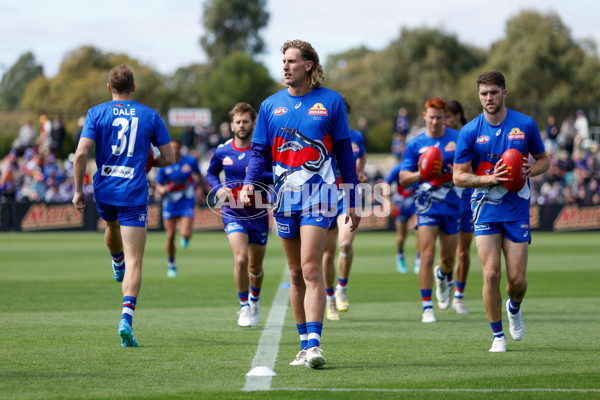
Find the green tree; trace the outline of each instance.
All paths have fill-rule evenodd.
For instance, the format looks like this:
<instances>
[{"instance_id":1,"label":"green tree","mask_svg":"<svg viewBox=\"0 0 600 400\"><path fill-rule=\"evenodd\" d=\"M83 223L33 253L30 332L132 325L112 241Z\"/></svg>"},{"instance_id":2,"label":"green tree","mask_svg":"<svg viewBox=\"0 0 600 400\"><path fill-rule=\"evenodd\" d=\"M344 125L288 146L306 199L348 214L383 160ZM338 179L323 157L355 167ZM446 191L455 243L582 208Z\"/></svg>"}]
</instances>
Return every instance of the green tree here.
<instances>
[{"instance_id":1,"label":"green tree","mask_svg":"<svg viewBox=\"0 0 600 400\"><path fill-rule=\"evenodd\" d=\"M214 124L229 120L228 112L237 102L247 102L257 109L263 100L278 89L270 77L267 69L262 64L255 62L248 54L241 52L235 52L225 58L213 68L210 78L202 87L202 97L205 102L205 106L212 109Z\"/></svg>"},{"instance_id":2,"label":"green tree","mask_svg":"<svg viewBox=\"0 0 600 400\"><path fill-rule=\"evenodd\" d=\"M22 98L28 84L36 78L43 75L43 67L36 63L35 57L30 51L21 56L13 66L4 74L0 83L0 109L9 111L19 109Z\"/></svg>"},{"instance_id":3,"label":"green tree","mask_svg":"<svg viewBox=\"0 0 600 400\"><path fill-rule=\"evenodd\" d=\"M489 59L485 66L486 69L497 69L505 74L509 93L507 100L510 106L531 115L541 123L547 114L554 113L562 117L578 108L595 107L600 99L600 64L594 43L590 41L577 42L571 35L570 29L564 25L559 16L552 12L545 14L534 11L525 11L506 22L506 38L495 43L492 47ZM474 83L477 73L470 77Z\"/></svg>"},{"instance_id":4,"label":"green tree","mask_svg":"<svg viewBox=\"0 0 600 400\"><path fill-rule=\"evenodd\" d=\"M202 17L205 33L200 40L200 44L211 60L217 61L236 51L243 51L249 54L256 54L264 51L264 43L259 33L261 29L267 25L269 14L266 10L266 0L209 0L205 2Z\"/></svg>"}]
</instances>

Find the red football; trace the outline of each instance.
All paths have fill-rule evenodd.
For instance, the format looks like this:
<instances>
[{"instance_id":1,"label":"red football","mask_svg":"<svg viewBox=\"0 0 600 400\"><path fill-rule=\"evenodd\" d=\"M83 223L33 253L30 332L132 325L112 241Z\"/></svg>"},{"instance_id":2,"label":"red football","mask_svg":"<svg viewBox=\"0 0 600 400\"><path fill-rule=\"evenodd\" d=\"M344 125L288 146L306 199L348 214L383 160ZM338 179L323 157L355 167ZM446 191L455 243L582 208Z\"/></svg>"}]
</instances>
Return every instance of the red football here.
<instances>
[{"instance_id":1,"label":"red football","mask_svg":"<svg viewBox=\"0 0 600 400\"><path fill-rule=\"evenodd\" d=\"M437 147L431 145L421 156L419 160L419 168L421 172L421 176L424 181L430 181L436 178L440 173L442 169L443 163L443 158L441 150Z\"/></svg>"},{"instance_id":2,"label":"red football","mask_svg":"<svg viewBox=\"0 0 600 400\"><path fill-rule=\"evenodd\" d=\"M153 155L152 148L151 151L149 153L147 162L146 167L146 173L147 173L152 169L153 165L154 158Z\"/></svg>"},{"instance_id":3,"label":"red football","mask_svg":"<svg viewBox=\"0 0 600 400\"><path fill-rule=\"evenodd\" d=\"M524 163L522 154L517 149L508 149L501 156L502 163L506 165L506 170L509 172L504 176L510 180L502 182L506 189L512 192L519 192L523 188L526 183L526 180L523 175L523 170L522 168Z\"/></svg>"}]
</instances>

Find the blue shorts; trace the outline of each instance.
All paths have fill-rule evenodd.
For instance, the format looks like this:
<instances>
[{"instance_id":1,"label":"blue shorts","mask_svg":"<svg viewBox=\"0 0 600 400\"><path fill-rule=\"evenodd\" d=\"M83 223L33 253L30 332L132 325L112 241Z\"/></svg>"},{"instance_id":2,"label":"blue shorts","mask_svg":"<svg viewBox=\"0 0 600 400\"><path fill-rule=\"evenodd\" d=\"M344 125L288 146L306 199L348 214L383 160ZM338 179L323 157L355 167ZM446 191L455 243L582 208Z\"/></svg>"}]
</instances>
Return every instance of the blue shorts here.
<instances>
[{"instance_id":1,"label":"blue shorts","mask_svg":"<svg viewBox=\"0 0 600 400\"><path fill-rule=\"evenodd\" d=\"M299 236L301 226L308 225L319 226L327 230L331 219L337 218L335 217L328 217L323 215L315 216L312 213L304 214L297 213L290 216L277 216L276 218L277 229L280 237L285 238L293 238Z\"/></svg>"},{"instance_id":2,"label":"blue shorts","mask_svg":"<svg viewBox=\"0 0 600 400\"><path fill-rule=\"evenodd\" d=\"M409 219L416 213L416 209L414 200L414 196L409 196L407 197L401 197L401 199L395 203L399 211L399 215L395 219L395 221L403 223L408 222Z\"/></svg>"},{"instance_id":3,"label":"blue shorts","mask_svg":"<svg viewBox=\"0 0 600 400\"><path fill-rule=\"evenodd\" d=\"M249 244L255 244L263 246L266 246L268 237L268 231L261 231L249 230L237 222L229 222L225 227L225 231L227 235L232 234L230 233L240 232L248 235L249 240L248 241Z\"/></svg>"},{"instance_id":4,"label":"blue shorts","mask_svg":"<svg viewBox=\"0 0 600 400\"><path fill-rule=\"evenodd\" d=\"M424 215L418 214L418 226L439 226L440 230L448 235L458 234L460 227L460 216L434 216Z\"/></svg>"},{"instance_id":5,"label":"blue shorts","mask_svg":"<svg viewBox=\"0 0 600 400\"><path fill-rule=\"evenodd\" d=\"M517 221L481 223L475 224L475 236L496 234L500 233L505 238L515 243L531 242L529 219L525 219Z\"/></svg>"},{"instance_id":6,"label":"blue shorts","mask_svg":"<svg viewBox=\"0 0 600 400\"><path fill-rule=\"evenodd\" d=\"M105 221L110 222L119 221L120 225L125 226L142 227L146 227L147 223L147 219L148 209L147 205L133 206L118 206L100 203L96 203L97 210L100 215Z\"/></svg>"},{"instance_id":7,"label":"blue shorts","mask_svg":"<svg viewBox=\"0 0 600 400\"><path fill-rule=\"evenodd\" d=\"M163 201L162 214L162 218L166 220L179 217L185 217L194 218L195 204L195 199L183 198L175 202L169 201Z\"/></svg>"},{"instance_id":8,"label":"blue shorts","mask_svg":"<svg viewBox=\"0 0 600 400\"><path fill-rule=\"evenodd\" d=\"M470 201L471 197L472 189L465 189L462 194L461 199L461 216L460 231L467 232L474 232L473 215L471 208L471 204Z\"/></svg>"}]
</instances>

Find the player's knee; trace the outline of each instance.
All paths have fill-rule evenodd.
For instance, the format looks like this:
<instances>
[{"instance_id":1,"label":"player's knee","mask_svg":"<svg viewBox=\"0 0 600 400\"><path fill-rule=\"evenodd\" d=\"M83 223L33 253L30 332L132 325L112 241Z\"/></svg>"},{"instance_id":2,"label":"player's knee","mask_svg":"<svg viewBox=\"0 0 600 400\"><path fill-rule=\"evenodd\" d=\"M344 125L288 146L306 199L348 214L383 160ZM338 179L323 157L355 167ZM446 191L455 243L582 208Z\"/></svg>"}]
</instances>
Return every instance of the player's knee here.
<instances>
[{"instance_id":1,"label":"player's knee","mask_svg":"<svg viewBox=\"0 0 600 400\"><path fill-rule=\"evenodd\" d=\"M236 267L241 268L247 268L248 266L248 259L247 255L243 254L237 254L239 255L235 255L234 259L235 261Z\"/></svg>"},{"instance_id":2,"label":"player's knee","mask_svg":"<svg viewBox=\"0 0 600 400\"><path fill-rule=\"evenodd\" d=\"M527 287L527 281L525 277L521 276L519 277L513 277L508 279L508 283L509 289L512 292L520 293L525 291Z\"/></svg>"},{"instance_id":3,"label":"player's knee","mask_svg":"<svg viewBox=\"0 0 600 400\"><path fill-rule=\"evenodd\" d=\"M495 287L499 285L500 283L501 277L501 273L500 271L492 270L486 270L488 271L484 271L483 276L484 281L488 283L489 286L493 286Z\"/></svg>"}]
</instances>

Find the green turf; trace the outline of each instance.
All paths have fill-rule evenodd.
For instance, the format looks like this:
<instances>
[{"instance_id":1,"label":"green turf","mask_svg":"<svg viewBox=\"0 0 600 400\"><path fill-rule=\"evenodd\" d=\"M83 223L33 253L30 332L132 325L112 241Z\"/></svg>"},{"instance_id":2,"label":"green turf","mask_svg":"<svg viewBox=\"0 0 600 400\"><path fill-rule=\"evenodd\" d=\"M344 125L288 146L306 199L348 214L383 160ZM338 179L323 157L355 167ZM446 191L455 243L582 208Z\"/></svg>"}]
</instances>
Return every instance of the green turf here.
<instances>
[{"instance_id":1,"label":"green turf","mask_svg":"<svg viewBox=\"0 0 600 400\"><path fill-rule=\"evenodd\" d=\"M141 348L121 348L117 330L121 309L120 284L115 284L101 233L5 233L0 235L0 399L97 398L123 399L200 398L214 399L299 398L306 399L475 398L600 398L600 247L599 233L534 233L528 272L529 289L523 307L527 331L521 343L508 338L508 353L490 354L491 334L481 299L481 268L473 247L472 268L464 299L472 314L459 316L452 311L436 311L437 324L420 323L421 305L415 274L399 275L395 270L393 233L360 233L355 242L355 261L349 286L350 312L342 314L342 321L325 321L322 342L327 364L319 371L287 366L298 350L298 340L290 308L287 312L270 392L242 392L285 264L278 238L271 236L265 263L265 277L261 298L263 317L258 327L250 329L237 328L237 299L232 272L232 258L224 233L196 233L188 249L178 251L179 278L167 279L163 233L149 234L144 263L144 280L134 319L134 329ZM408 264L412 266L414 237L407 243Z\"/></svg>"}]
</instances>

